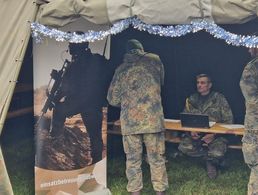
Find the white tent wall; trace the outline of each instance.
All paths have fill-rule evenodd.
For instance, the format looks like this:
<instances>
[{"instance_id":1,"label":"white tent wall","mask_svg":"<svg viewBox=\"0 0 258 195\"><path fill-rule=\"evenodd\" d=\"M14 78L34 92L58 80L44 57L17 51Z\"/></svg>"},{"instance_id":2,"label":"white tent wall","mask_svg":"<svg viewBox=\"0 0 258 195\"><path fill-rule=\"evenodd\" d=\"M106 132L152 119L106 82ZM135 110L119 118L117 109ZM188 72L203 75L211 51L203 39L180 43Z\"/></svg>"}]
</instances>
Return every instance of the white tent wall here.
<instances>
[{"instance_id":1,"label":"white tent wall","mask_svg":"<svg viewBox=\"0 0 258 195\"><path fill-rule=\"evenodd\" d=\"M18 2L14 0L1 0L0 14L1 20L0 25L1 23L0 49L1 47L0 60L1 75L0 78L1 87L0 98L0 133L3 126L4 119L7 112L11 96L12 96L13 92L20 69L30 36L30 21L34 21L35 16L37 8L36 4L31 0L23 0Z\"/></svg>"},{"instance_id":2,"label":"white tent wall","mask_svg":"<svg viewBox=\"0 0 258 195\"><path fill-rule=\"evenodd\" d=\"M38 16L38 21L43 24L55 27L63 26L81 17L94 23L99 24L113 23L119 20L134 16L136 16L146 23L155 24L185 24L189 23L194 19L208 18L213 20L218 24L231 24L244 23L258 16L258 0L180 0L180 4L177 0L111 0L63 0L37 0L42 3Z\"/></svg>"},{"instance_id":3,"label":"white tent wall","mask_svg":"<svg viewBox=\"0 0 258 195\"><path fill-rule=\"evenodd\" d=\"M0 29L0 46L1 50L0 57L0 86L1 90L0 93L0 135L2 130L3 126L11 99L16 83L20 69L30 36L30 23L27 21L34 21L35 16L37 12L37 7L35 3L31 0L7 0L0 0L0 15L1 19L0 24L1 28ZM6 195L13 194L13 193L5 165L1 150L0 151L0 194Z\"/></svg>"}]
</instances>

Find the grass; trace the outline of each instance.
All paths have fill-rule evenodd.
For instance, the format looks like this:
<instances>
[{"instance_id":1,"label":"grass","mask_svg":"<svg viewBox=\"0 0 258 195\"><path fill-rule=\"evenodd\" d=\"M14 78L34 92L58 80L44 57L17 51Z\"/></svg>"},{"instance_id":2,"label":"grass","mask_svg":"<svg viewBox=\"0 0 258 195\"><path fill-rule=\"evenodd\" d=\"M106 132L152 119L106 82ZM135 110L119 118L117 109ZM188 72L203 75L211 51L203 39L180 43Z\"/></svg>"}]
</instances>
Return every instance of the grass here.
<instances>
[{"instance_id":1,"label":"grass","mask_svg":"<svg viewBox=\"0 0 258 195\"><path fill-rule=\"evenodd\" d=\"M167 165L167 169L169 181L169 188L166 194L177 195L245 195L247 191L247 185L250 171L248 167L244 164L241 150L229 150L227 156L228 168L221 171L217 179L213 180L208 179L205 169L205 165L202 160L183 156L173 157L176 145L168 145L167 150L167 157L168 161ZM31 125L24 119L22 119L23 123L22 124L11 122L11 124L5 127L1 141L2 148L8 171L15 195L31 195L35 194L34 189L34 144L33 131ZM112 141L109 140L109 148L112 146L108 156L108 187L111 191L113 195L127 195L126 188L127 180L125 176L125 158L123 154L121 145L112 145ZM143 194L154 195L150 179L149 168L147 163L143 162L143 169L144 185Z\"/></svg>"},{"instance_id":2,"label":"grass","mask_svg":"<svg viewBox=\"0 0 258 195\"><path fill-rule=\"evenodd\" d=\"M167 194L176 195L245 195L247 191L247 185L250 171L246 165L244 164L242 154L240 150L235 151L229 150L227 157L227 161L228 167L220 172L218 177L214 180L210 180L207 176L205 168L205 163L200 159L192 158L183 156L179 156L175 158L168 154L168 158L167 168L169 183L169 189L167 190ZM119 155L120 157L113 158L108 161L108 185L113 195L122 195L127 194L126 189L127 181L125 177L125 159ZM143 193L148 195L155 194L152 188L151 184L148 164L144 162L143 165L144 184ZM175 150L175 146L172 150Z\"/></svg>"},{"instance_id":3,"label":"grass","mask_svg":"<svg viewBox=\"0 0 258 195\"><path fill-rule=\"evenodd\" d=\"M35 195L34 188L34 140L33 133L32 116L25 116L18 119L12 119L7 122L4 127L1 139L1 144L4 157L7 169L11 182L13 189L15 195Z\"/></svg>"}]
</instances>

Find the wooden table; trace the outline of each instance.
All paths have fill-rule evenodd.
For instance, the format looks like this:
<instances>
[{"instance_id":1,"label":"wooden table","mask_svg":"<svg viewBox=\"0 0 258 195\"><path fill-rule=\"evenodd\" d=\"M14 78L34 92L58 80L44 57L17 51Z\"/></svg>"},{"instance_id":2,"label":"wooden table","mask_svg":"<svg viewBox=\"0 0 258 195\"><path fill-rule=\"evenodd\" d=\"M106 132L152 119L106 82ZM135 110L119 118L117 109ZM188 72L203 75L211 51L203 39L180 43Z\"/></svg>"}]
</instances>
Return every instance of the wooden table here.
<instances>
[{"instance_id":1,"label":"wooden table","mask_svg":"<svg viewBox=\"0 0 258 195\"><path fill-rule=\"evenodd\" d=\"M165 120L166 136L166 140L167 142L178 143L182 140L181 139L180 137L175 137L173 133L175 131L180 131L187 132L185 131L192 132L201 132L206 133L225 134L230 134L235 135L242 136L244 132L244 128L233 128L235 129L229 128L231 129L221 126L226 124L217 123L215 124L210 128L200 128L182 127L180 120L179 122L175 122L167 120ZM241 149L241 145L228 145L229 148L236 149Z\"/></svg>"},{"instance_id":2,"label":"wooden table","mask_svg":"<svg viewBox=\"0 0 258 195\"><path fill-rule=\"evenodd\" d=\"M242 135L243 135L244 131L244 128L236 128L232 129L226 128L220 125L226 125L224 124L217 123L210 128L199 128L183 127L181 126L181 122L176 122L166 121L165 119L165 127L167 130L176 131L184 131L201 132L208 133L225 134Z\"/></svg>"},{"instance_id":3,"label":"wooden table","mask_svg":"<svg viewBox=\"0 0 258 195\"><path fill-rule=\"evenodd\" d=\"M201 132L208 133L225 134L229 134L233 135L242 136L244 132L244 128L236 128L232 129L226 128L220 125L224 125L226 124L217 123L210 128L200 128L182 127L180 120L179 122L177 122L166 120L165 120L166 136L166 141L169 142L174 143L178 143L182 140L181 139L180 137L175 137L174 134L175 131L188 132ZM117 121L113 123L113 128L108 130L108 134L121 135L121 132L120 121ZM230 145L227 147L234 149L241 149L241 145Z\"/></svg>"}]
</instances>

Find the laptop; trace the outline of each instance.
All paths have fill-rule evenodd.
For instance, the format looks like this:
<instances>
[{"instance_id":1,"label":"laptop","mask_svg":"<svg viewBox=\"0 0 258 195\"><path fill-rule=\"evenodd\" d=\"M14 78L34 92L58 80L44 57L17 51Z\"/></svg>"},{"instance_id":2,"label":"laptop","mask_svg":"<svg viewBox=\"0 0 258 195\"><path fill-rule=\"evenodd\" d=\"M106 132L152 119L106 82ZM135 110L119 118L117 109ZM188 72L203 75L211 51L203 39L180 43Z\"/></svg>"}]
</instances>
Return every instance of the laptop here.
<instances>
[{"instance_id":1,"label":"laptop","mask_svg":"<svg viewBox=\"0 0 258 195\"><path fill-rule=\"evenodd\" d=\"M209 122L209 118L208 115L200 114L184 113L180 113L180 115L181 123L182 127L191 127L196 128L194 127L201 128L210 128Z\"/></svg>"}]
</instances>

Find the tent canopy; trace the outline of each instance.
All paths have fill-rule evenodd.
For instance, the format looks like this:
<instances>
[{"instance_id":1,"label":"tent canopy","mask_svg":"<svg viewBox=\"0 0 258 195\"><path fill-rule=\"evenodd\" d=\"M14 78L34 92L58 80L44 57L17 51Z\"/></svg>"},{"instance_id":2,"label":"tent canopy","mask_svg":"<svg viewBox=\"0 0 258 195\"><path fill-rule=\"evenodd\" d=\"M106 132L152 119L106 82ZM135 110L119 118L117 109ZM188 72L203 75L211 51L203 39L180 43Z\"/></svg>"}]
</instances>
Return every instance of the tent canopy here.
<instances>
[{"instance_id":1,"label":"tent canopy","mask_svg":"<svg viewBox=\"0 0 258 195\"><path fill-rule=\"evenodd\" d=\"M244 23L256 17L258 13L258 0L180 0L179 4L177 0L163 0L161 1L153 0L87 0L38 0L40 7L39 12L37 17L37 21L42 24L54 27L64 26L80 17L86 18L85 19L97 24L102 24L113 23L119 20L131 17L136 16L144 22L151 24L188 24L194 19L208 18L213 20L218 24L229 24Z\"/></svg>"}]
</instances>

